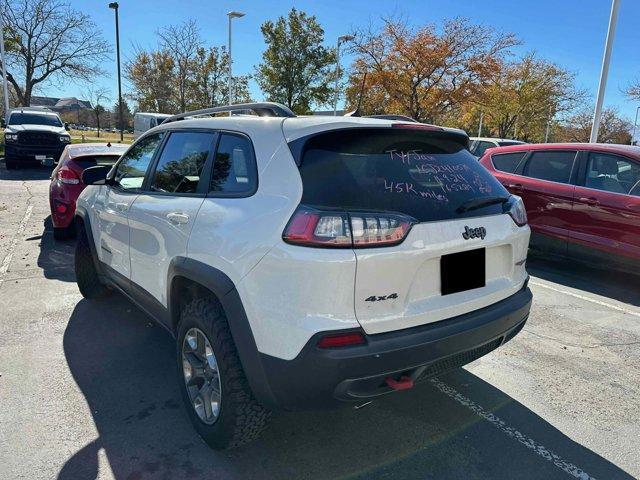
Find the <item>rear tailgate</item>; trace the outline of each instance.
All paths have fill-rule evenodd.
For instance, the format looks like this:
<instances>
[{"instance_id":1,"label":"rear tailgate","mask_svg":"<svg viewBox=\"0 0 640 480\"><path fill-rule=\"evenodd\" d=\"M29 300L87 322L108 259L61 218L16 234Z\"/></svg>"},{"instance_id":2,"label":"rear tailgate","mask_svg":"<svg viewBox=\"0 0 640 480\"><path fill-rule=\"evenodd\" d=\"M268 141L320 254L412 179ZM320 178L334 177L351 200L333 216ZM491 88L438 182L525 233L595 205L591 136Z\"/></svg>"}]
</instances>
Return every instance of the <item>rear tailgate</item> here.
<instances>
[{"instance_id":1,"label":"rear tailgate","mask_svg":"<svg viewBox=\"0 0 640 480\"><path fill-rule=\"evenodd\" d=\"M503 213L503 205L495 202L469 209L459 208L467 203L509 197L507 190L466 150L466 139L455 133L402 124L401 128L353 128L322 133L308 140L302 155L300 170L303 182L302 204L318 208L346 212L350 219L357 263L354 291L354 306L357 319L367 333L378 333L416 326L456 316L497 302L516 292L526 279L525 262L530 228L517 226L509 215ZM358 244L357 237L363 233L373 238L389 224L385 215L398 214L411 219L412 227L403 242L393 246Z\"/></svg>"},{"instance_id":2,"label":"rear tailgate","mask_svg":"<svg viewBox=\"0 0 640 480\"><path fill-rule=\"evenodd\" d=\"M507 214L448 221L422 223L414 226L402 244L387 248L356 249L357 269L355 292L355 307L357 319L367 333L373 334L421 325L457 316L497 302L515 293L521 288L526 276L524 264L517 265L526 258L529 236L528 228L518 228ZM443 293L442 275L449 276L448 282L464 289L453 293ZM466 239L462 234L472 228L483 228L486 235ZM462 264L447 261L447 255L455 255L461 252L472 252L460 259Z\"/></svg>"}]
</instances>

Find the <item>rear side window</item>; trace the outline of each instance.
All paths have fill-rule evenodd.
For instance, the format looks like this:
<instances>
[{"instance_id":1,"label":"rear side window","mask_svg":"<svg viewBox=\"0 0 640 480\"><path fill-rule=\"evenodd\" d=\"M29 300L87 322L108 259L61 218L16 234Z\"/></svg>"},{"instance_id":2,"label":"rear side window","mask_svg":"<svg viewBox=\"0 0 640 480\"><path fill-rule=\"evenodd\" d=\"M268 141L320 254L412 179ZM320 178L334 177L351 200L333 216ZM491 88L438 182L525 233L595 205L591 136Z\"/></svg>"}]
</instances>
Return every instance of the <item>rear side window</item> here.
<instances>
[{"instance_id":1,"label":"rear side window","mask_svg":"<svg viewBox=\"0 0 640 480\"><path fill-rule=\"evenodd\" d=\"M533 153L529 159L523 175L533 178L561 183L569 183L574 162L577 151L539 151Z\"/></svg>"},{"instance_id":2,"label":"rear side window","mask_svg":"<svg viewBox=\"0 0 640 480\"><path fill-rule=\"evenodd\" d=\"M96 155L94 156L85 156L74 158L73 157L73 161L77 164L83 169L98 165L112 165L116 163L119 158L119 155Z\"/></svg>"},{"instance_id":3,"label":"rear side window","mask_svg":"<svg viewBox=\"0 0 640 480\"><path fill-rule=\"evenodd\" d=\"M616 155L596 152L591 152L589 156L585 186L589 188L616 193L640 196L640 165L625 158Z\"/></svg>"},{"instance_id":4,"label":"rear side window","mask_svg":"<svg viewBox=\"0 0 640 480\"><path fill-rule=\"evenodd\" d=\"M303 183L302 203L313 207L403 213L422 222L491 214L503 212L501 205L493 205L462 213L456 211L461 204L471 199L509 195L502 186L464 147L446 134L421 130L384 128L386 129L353 129L333 131L318 135L308 140L303 150L300 171Z\"/></svg>"},{"instance_id":5,"label":"rear side window","mask_svg":"<svg viewBox=\"0 0 640 480\"><path fill-rule=\"evenodd\" d=\"M248 138L240 135L223 133L219 142L214 162L211 186L211 191L222 195L239 196L249 196L257 189L257 173L253 146Z\"/></svg>"},{"instance_id":6,"label":"rear side window","mask_svg":"<svg viewBox=\"0 0 640 480\"><path fill-rule=\"evenodd\" d=\"M516 153L495 154L491 156L492 161L494 166L497 170L509 173L513 173L516 171L519 164L526 154L526 152L514 152Z\"/></svg>"},{"instance_id":7,"label":"rear side window","mask_svg":"<svg viewBox=\"0 0 640 480\"><path fill-rule=\"evenodd\" d=\"M215 134L199 132L173 132L168 139L159 158L150 188L153 191L171 193L196 193L202 170L212 148Z\"/></svg>"},{"instance_id":8,"label":"rear side window","mask_svg":"<svg viewBox=\"0 0 640 480\"><path fill-rule=\"evenodd\" d=\"M472 147L472 153L478 157L482 157L487 149L494 148L496 145L490 142L484 141L476 141Z\"/></svg>"}]
</instances>

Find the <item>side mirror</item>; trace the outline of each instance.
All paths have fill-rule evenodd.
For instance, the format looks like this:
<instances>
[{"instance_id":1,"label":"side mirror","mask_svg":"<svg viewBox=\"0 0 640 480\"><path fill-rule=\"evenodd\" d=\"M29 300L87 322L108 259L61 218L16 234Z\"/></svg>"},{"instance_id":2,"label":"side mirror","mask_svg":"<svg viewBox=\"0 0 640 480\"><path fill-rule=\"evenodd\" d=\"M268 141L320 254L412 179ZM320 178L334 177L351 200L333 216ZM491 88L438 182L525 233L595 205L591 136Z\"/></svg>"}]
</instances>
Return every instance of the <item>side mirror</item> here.
<instances>
[{"instance_id":1,"label":"side mirror","mask_svg":"<svg viewBox=\"0 0 640 480\"><path fill-rule=\"evenodd\" d=\"M99 165L97 166L89 167L82 172L82 183L86 185L103 185L107 184L106 180L108 174L112 167L105 165Z\"/></svg>"},{"instance_id":2,"label":"side mirror","mask_svg":"<svg viewBox=\"0 0 640 480\"><path fill-rule=\"evenodd\" d=\"M65 123L64 126L65 130L69 131L70 130L69 123Z\"/></svg>"}]
</instances>

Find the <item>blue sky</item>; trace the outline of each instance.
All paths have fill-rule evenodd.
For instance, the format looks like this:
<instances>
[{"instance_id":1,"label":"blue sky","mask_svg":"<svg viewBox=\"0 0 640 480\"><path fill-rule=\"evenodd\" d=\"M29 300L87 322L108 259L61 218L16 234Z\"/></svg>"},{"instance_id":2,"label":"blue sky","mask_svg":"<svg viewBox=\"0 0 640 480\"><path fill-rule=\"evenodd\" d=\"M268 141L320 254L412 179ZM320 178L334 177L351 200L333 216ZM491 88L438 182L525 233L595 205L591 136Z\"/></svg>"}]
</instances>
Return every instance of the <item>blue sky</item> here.
<instances>
[{"instance_id":1,"label":"blue sky","mask_svg":"<svg viewBox=\"0 0 640 480\"><path fill-rule=\"evenodd\" d=\"M327 43L333 45L337 37L360 25L379 22L382 15L404 14L417 26L428 23L439 23L448 18L464 16L475 22L493 26L496 30L516 33L524 44L516 49L517 55L532 50L576 73L578 85L588 90L595 99L611 3L607 0L410 0L398 1L358 0L290 1L143 0L119 0L122 58L130 58L135 44L146 47L155 45L155 31L160 27L192 18L197 19L207 42L213 45L222 45L227 43L227 10L240 10L248 14L243 18L234 20L233 43L234 73L253 74L253 66L260 61L264 45L260 29L261 22L286 14L292 6L316 16L325 29ZM626 99L620 90L630 81L640 77L640 58L638 47L640 43L640 2L633 0L621 0L618 23L604 105L617 105L622 113L633 120L636 104ZM115 38L113 12L107 8L108 0L70 0L73 7L91 15L110 42ZM40 92L54 96L83 96L83 85L51 85ZM115 59L103 65L112 75L95 81L111 89L113 102L117 93ZM257 100L262 98L257 86L252 84L252 93Z\"/></svg>"}]
</instances>

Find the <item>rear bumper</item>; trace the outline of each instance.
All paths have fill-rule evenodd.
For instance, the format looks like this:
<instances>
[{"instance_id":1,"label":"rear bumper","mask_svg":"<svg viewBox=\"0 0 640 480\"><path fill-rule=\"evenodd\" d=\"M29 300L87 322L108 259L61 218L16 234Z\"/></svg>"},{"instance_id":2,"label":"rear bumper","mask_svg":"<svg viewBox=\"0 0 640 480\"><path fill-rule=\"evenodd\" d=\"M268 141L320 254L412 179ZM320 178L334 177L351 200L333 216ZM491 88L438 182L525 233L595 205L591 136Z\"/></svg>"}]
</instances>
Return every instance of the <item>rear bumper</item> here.
<instances>
[{"instance_id":1,"label":"rear bumper","mask_svg":"<svg viewBox=\"0 0 640 480\"><path fill-rule=\"evenodd\" d=\"M393 332L365 336L367 341L365 345L332 349L320 349L316 346L319 338L328 332L323 332L312 337L297 357L289 361L261 354L262 369L268 386L259 390L271 392L270 398L261 400L272 408L291 410L328 407L343 401L362 401L395 391L384 382L386 378L409 377L418 382L468 363L488 353L515 336L525 324L531 307L532 295L526 284L519 292L493 305L453 318L426 325Z\"/></svg>"},{"instance_id":2,"label":"rear bumper","mask_svg":"<svg viewBox=\"0 0 640 480\"><path fill-rule=\"evenodd\" d=\"M55 228L65 228L70 226L74 220L76 204L74 200L67 202L56 199L51 199L50 202L52 223Z\"/></svg>"},{"instance_id":3,"label":"rear bumper","mask_svg":"<svg viewBox=\"0 0 640 480\"><path fill-rule=\"evenodd\" d=\"M69 226L73 223L76 209L76 200L84 188L84 185L68 185L60 186L55 181L50 185L49 201L53 226L57 228L65 228Z\"/></svg>"}]
</instances>

